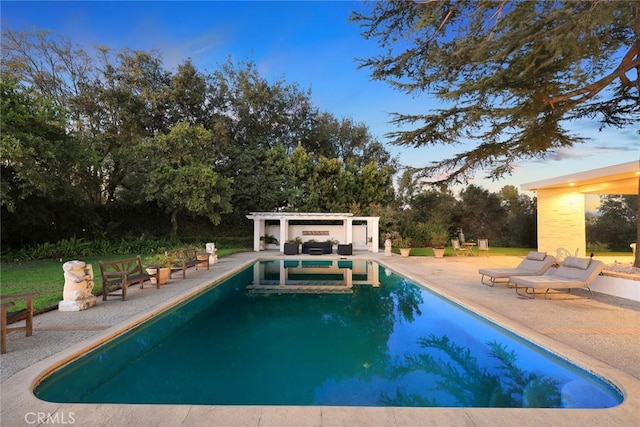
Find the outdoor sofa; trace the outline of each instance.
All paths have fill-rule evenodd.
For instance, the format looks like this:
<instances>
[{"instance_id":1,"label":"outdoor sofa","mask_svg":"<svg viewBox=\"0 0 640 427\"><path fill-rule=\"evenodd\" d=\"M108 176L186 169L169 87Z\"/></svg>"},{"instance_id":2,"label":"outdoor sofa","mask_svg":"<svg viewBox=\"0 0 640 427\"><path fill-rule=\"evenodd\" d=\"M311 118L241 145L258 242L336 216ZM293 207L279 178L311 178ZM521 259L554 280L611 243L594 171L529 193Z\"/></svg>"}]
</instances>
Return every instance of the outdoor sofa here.
<instances>
[{"instance_id":1,"label":"outdoor sofa","mask_svg":"<svg viewBox=\"0 0 640 427\"><path fill-rule=\"evenodd\" d=\"M302 254L331 254L333 250L332 247L333 246L331 242L304 242L302 245Z\"/></svg>"}]
</instances>

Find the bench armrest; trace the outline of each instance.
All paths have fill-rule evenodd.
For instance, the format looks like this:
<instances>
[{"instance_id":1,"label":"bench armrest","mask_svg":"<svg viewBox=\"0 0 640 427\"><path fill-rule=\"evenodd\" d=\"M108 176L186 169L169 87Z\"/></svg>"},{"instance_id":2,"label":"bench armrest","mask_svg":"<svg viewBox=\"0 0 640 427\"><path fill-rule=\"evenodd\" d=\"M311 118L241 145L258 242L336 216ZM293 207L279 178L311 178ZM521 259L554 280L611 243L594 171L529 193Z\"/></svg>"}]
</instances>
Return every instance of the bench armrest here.
<instances>
[{"instance_id":1,"label":"bench armrest","mask_svg":"<svg viewBox=\"0 0 640 427\"><path fill-rule=\"evenodd\" d=\"M31 292L27 293L17 294L6 295L0 296L0 302L6 303L4 302L6 301L10 301L20 299L30 299L34 297L39 295L39 292Z\"/></svg>"}]
</instances>

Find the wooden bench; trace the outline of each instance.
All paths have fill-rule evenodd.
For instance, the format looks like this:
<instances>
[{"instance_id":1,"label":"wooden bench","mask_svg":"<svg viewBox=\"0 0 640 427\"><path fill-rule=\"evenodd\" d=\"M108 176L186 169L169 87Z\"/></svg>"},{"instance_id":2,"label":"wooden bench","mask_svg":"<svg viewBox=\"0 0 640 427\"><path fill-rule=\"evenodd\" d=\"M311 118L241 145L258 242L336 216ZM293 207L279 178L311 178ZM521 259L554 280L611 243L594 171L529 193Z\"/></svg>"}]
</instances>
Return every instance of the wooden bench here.
<instances>
[{"instance_id":1,"label":"wooden bench","mask_svg":"<svg viewBox=\"0 0 640 427\"><path fill-rule=\"evenodd\" d=\"M139 283L142 289L145 281L150 281L155 275L148 274L143 267L140 256L137 257L114 261L107 262L103 261L99 261L103 286L102 291L102 299L107 301L107 297L111 295L121 295L123 301L126 300L126 295L128 286ZM159 290L159 280L156 280L156 286ZM121 289L121 293L115 293L115 291ZM156 272L156 279L158 279Z\"/></svg>"},{"instance_id":2,"label":"wooden bench","mask_svg":"<svg viewBox=\"0 0 640 427\"><path fill-rule=\"evenodd\" d=\"M36 292L0 296L0 312L1 332L0 353L7 353L7 335L12 332L24 330L27 337L32 336L33 328L33 298L40 294ZM15 300L26 300L24 309L11 312L7 310L15 305ZM21 320L25 320L25 325L10 327L7 325Z\"/></svg>"},{"instance_id":3,"label":"wooden bench","mask_svg":"<svg viewBox=\"0 0 640 427\"><path fill-rule=\"evenodd\" d=\"M209 257L198 259L198 248L188 248L172 251L166 251L165 254L169 257L175 258L177 260L171 268L172 272L181 270L184 280L186 277L186 272L187 268L195 266L196 270L197 270L200 263L206 263L207 270L209 270Z\"/></svg>"}]
</instances>

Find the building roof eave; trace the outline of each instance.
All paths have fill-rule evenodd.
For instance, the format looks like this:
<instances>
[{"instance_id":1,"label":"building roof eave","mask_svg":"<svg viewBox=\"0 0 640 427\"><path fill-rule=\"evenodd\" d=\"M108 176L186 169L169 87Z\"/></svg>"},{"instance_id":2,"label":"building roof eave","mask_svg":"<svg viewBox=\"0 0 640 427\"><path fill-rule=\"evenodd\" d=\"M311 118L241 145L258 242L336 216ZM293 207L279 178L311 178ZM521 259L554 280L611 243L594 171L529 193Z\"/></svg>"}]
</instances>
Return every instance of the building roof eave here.
<instances>
[{"instance_id":1,"label":"building roof eave","mask_svg":"<svg viewBox=\"0 0 640 427\"><path fill-rule=\"evenodd\" d=\"M319 220L342 219L353 217L353 213L321 213L299 212L252 212L245 217L248 219L263 219L267 220L272 219L302 219Z\"/></svg>"},{"instance_id":2,"label":"building roof eave","mask_svg":"<svg viewBox=\"0 0 640 427\"><path fill-rule=\"evenodd\" d=\"M587 171L524 184L520 185L522 190L533 191L553 189L574 188L576 192L591 194L638 194L638 181L640 177L640 162L635 161L625 163Z\"/></svg>"}]
</instances>

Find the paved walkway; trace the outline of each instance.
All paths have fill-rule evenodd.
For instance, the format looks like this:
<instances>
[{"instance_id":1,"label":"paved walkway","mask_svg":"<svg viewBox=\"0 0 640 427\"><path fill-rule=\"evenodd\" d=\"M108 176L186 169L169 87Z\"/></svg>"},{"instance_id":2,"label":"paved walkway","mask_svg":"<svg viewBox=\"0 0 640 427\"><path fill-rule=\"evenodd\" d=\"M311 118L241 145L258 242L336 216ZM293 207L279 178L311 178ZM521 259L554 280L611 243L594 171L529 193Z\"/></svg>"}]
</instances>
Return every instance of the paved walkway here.
<instances>
[{"instance_id":1,"label":"paved walkway","mask_svg":"<svg viewBox=\"0 0 640 427\"><path fill-rule=\"evenodd\" d=\"M454 408L396 408L248 406L132 405L72 405L41 402L29 391L47 372L83 352L93 343L102 342L188 296L257 259L258 253L242 253L223 258L209 270L189 270L186 280L174 279L162 289L130 287L127 301L111 299L83 312L64 312L54 311L36 316L34 336L26 337L20 333L10 334L8 341L8 352L0 357L2 393L0 426L33 425L33 417L49 413L50 420L77 426L165 426L226 425L269 426L408 425L569 425L582 426L601 425L634 426L640 423L640 303L596 293L593 299L584 298L587 293L553 294L550 299L538 298L533 300L518 298L513 290L501 284L492 288L480 284L479 267L515 267L521 260L517 257L447 257L441 260L430 257L385 257L380 254L354 254L354 258L365 255L414 280L427 284L435 290L492 320L610 380L625 394L625 401L617 407L603 410ZM275 253L264 252L259 255L279 256Z\"/></svg>"}]
</instances>

